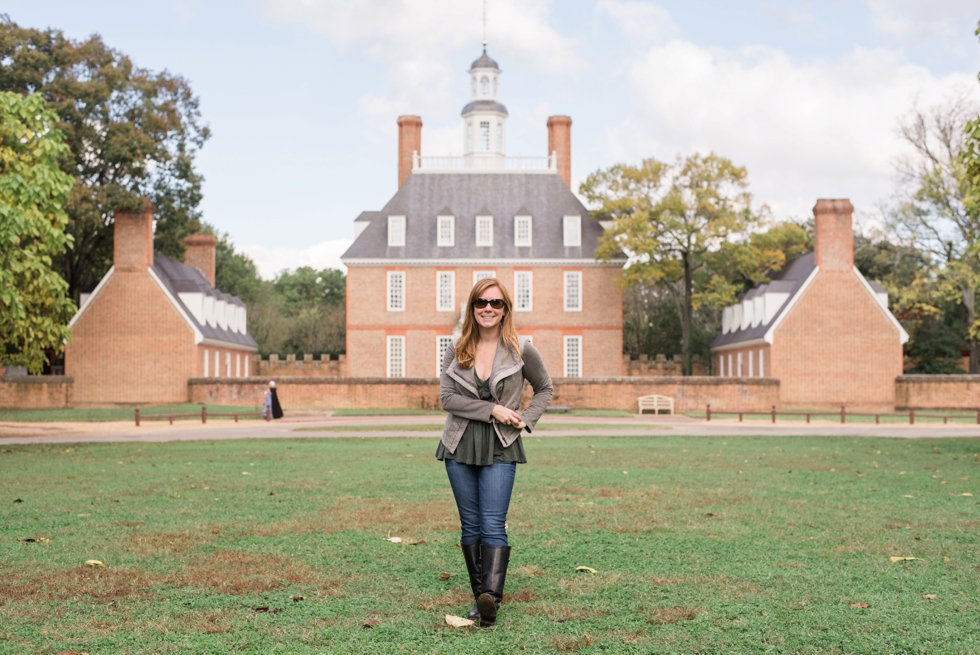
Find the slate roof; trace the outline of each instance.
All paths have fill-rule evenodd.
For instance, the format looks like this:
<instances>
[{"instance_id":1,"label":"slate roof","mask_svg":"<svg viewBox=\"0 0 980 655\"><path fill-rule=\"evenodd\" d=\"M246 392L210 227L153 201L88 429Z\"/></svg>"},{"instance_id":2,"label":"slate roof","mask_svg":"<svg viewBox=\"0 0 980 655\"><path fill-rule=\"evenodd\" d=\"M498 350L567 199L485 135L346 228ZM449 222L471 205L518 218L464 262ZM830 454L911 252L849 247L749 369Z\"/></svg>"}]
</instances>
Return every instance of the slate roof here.
<instances>
[{"instance_id":1,"label":"slate roof","mask_svg":"<svg viewBox=\"0 0 980 655\"><path fill-rule=\"evenodd\" d=\"M371 220L369 224L342 256L342 261L365 259L477 260L484 259L534 260L551 259L594 259L595 250L603 229L556 173L417 173L411 175L381 211L362 213L356 220ZM406 216L406 246L389 248L387 244L387 219L389 215ZM582 246L567 248L563 244L563 219L565 215L581 215ZM519 248L514 245L514 215L532 215L532 246ZM477 215L493 215L493 247L475 246L475 219ZM455 215L454 247L437 247L437 215Z\"/></svg>"},{"instance_id":2,"label":"slate roof","mask_svg":"<svg viewBox=\"0 0 980 655\"><path fill-rule=\"evenodd\" d=\"M505 116L509 115L507 109L502 103L492 100L476 100L465 105L461 113L462 116L465 116L471 112L476 111L493 111L504 114Z\"/></svg>"},{"instance_id":3,"label":"slate roof","mask_svg":"<svg viewBox=\"0 0 980 655\"><path fill-rule=\"evenodd\" d=\"M481 56L471 64L471 70L477 68L488 68L500 70L497 62L488 56L485 48L484 48Z\"/></svg>"},{"instance_id":4,"label":"slate roof","mask_svg":"<svg viewBox=\"0 0 980 655\"><path fill-rule=\"evenodd\" d=\"M795 259L778 272L770 275L770 282L754 288L739 297L739 302L767 292L781 292L790 294L771 321L767 324L761 324L720 334L712 341L711 348L762 338L775 321L785 312L809 275L815 269L814 254L812 252Z\"/></svg>"},{"instance_id":5,"label":"slate roof","mask_svg":"<svg viewBox=\"0 0 980 655\"><path fill-rule=\"evenodd\" d=\"M204 338L257 349L257 343L249 333L243 334L230 329L222 329L220 325L210 326L206 321L200 324L187 306L183 303L178 294L182 292L196 292L211 296L218 300L223 300L229 304L245 307L245 303L237 297L214 289L202 272L197 269L158 253L154 253L154 261L152 269L169 293L175 303L181 307L188 318L197 328Z\"/></svg>"}]
</instances>

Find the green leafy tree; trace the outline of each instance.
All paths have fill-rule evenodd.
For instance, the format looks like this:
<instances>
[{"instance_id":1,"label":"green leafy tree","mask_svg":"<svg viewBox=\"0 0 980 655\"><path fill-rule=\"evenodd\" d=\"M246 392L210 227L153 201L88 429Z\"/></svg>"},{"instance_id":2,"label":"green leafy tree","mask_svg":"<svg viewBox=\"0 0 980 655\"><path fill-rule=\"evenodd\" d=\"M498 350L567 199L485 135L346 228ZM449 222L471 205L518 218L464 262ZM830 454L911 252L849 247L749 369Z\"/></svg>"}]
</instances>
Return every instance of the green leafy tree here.
<instances>
[{"instance_id":1,"label":"green leafy tree","mask_svg":"<svg viewBox=\"0 0 980 655\"><path fill-rule=\"evenodd\" d=\"M971 224L980 225L980 115L975 114L967 122L963 130L965 138L958 159L962 172L964 213ZM971 344L970 373L980 372L980 349L977 345L980 340L980 320L976 319L975 313L971 311L968 318L970 323L969 333ZM980 240L974 240L969 244L968 253L973 261L980 260ZM980 20L974 33L980 38ZM971 293L970 304L971 310L973 297ZM977 79L980 80L980 72Z\"/></svg>"},{"instance_id":2,"label":"green leafy tree","mask_svg":"<svg viewBox=\"0 0 980 655\"><path fill-rule=\"evenodd\" d=\"M217 233L211 228L205 227L209 231L216 234L215 283L216 288L224 292L238 297L248 305L255 303L258 299L261 292L262 281L258 274L256 265L248 256L235 250L234 245L229 235Z\"/></svg>"},{"instance_id":3,"label":"green leafy tree","mask_svg":"<svg viewBox=\"0 0 980 655\"><path fill-rule=\"evenodd\" d=\"M68 220L63 207L72 187L72 178L59 170L58 161L69 152L57 127L58 116L45 107L44 98L35 94L24 96L14 93L0 92L0 363L7 365L24 365L31 373L39 374L48 360L46 351L60 352L71 333L67 325L76 308L66 294L67 284L52 268L52 259L72 244L72 238L64 232Z\"/></svg>"},{"instance_id":4,"label":"green leafy tree","mask_svg":"<svg viewBox=\"0 0 980 655\"><path fill-rule=\"evenodd\" d=\"M70 295L77 299L80 290L100 280L112 263L112 219L114 211L142 209L142 197L149 197L156 209L156 250L180 260L183 256L182 237L200 230L201 177L193 168L195 154L209 136L209 129L201 124L198 102L185 79L165 72L157 73L137 67L128 57L108 47L97 34L84 41L72 41L59 30L22 28L5 15L0 15L0 91L41 94L59 118L58 126L71 150L60 158L61 169L76 179L65 207L69 218L67 232L74 238L74 247L59 256L56 265L68 284Z\"/></svg>"},{"instance_id":5,"label":"green leafy tree","mask_svg":"<svg viewBox=\"0 0 980 655\"><path fill-rule=\"evenodd\" d=\"M287 337L284 347L298 354L326 353L337 354L345 350L345 304L346 282L343 272L336 269L317 270L307 266L291 271L284 271L273 281L273 286L282 303L281 310L288 318Z\"/></svg>"},{"instance_id":6,"label":"green leafy tree","mask_svg":"<svg viewBox=\"0 0 980 655\"><path fill-rule=\"evenodd\" d=\"M630 260L624 271L624 285L646 284L659 286L673 296L681 326L681 347L686 375L691 371L692 319L695 311L702 302L722 303L734 297L735 287L721 276L710 272L711 259L731 240L747 233L761 221L760 215L752 210L746 170L719 156L695 154L670 164L652 159L645 160L638 166L618 164L590 175L579 189L590 203L597 218L614 220L613 227L602 236L596 258L608 260L626 253Z\"/></svg>"}]
</instances>

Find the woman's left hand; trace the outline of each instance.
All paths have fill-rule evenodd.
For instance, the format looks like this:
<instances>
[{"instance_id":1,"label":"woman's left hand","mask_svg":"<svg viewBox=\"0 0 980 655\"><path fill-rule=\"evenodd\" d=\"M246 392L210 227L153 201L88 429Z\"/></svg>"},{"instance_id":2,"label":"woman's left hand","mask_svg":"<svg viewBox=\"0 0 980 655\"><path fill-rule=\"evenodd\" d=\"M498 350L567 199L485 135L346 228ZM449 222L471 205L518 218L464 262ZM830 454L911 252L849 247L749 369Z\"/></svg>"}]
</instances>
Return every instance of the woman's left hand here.
<instances>
[{"instance_id":1,"label":"woman's left hand","mask_svg":"<svg viewBox=\"0 0 980 655\"><path fill-rule=\"evenodd\" d=\"M519 429L523 429L525 424L520 414L515 411L501 405L495 405L491 413L493 417L500 423L512 426Z\"/></svg>"}]
</instances>

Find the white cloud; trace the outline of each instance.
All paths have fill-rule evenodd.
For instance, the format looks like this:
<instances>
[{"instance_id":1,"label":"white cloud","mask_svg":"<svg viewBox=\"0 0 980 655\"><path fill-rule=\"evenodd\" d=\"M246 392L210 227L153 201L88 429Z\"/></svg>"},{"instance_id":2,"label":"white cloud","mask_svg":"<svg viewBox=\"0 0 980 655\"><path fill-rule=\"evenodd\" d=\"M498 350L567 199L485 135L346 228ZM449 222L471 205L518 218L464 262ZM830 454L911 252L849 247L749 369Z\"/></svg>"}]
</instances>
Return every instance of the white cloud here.
<instances>
[{"instance_id":1,"label":"white cloud","mask_svg":"<svg viewBox=\"0 0 980 655\"><path fill-rule=\"evenodd\" d=\"M866 0L872 14L874 26L881 31L897 37L906 43L913 44L930 39L944 40L961 38L964 34L971 34L976 27L978 5L975 0Z\"/></svg>"},{"instance_id":2,"label":"white cloud","mask_svg":"<svg viewBox=\"0 0 980 655\"><path fill-rule=\"evenodd\" d=\"M649 2L614 0L600 0L596 6L596 10L607 14L615 20L623 33L632 40L642 43L659 43L675 37L679 34L679 30L668 11L662 7Z\"/></svg>"},{"instance_id":3,"label":"white cloud","mask_svg":"<svg viewBox=\"0 0 980 655\"><path fill-rule=\"evenodd\" d=\"M629 64L633 113L625 123L609 131L609 159L635 161L647 155L669 160L676 154L713 151L747 167L757 201L769 203L778 217L805 216L819 197L850 197L858 209L866 209L892 191L894 178L892 163L902 148L895 127L916 97L927 107L953 91L976 87L971 74L934 75L924 68L903 62L893 51L857 49L836 61L796 64L782 50L757 46L733 52L703 48L681 40L650 48Z\"/></svg>"},{"instance_id":4,"label":"white cloud","mask_svg":"<svg viewBox=\"0 0 980 655\"><path fill-rule=\"evenodd\" d=\"M247 245L236 246L236 249L250 257L256 264L260 276L264 279L272 279L280 272L286 269L293 270L305 266L310 266L316 269L337 268L346 271L346 267L341 264L340 257L352 243L352 239L337 239L322 242L305 248L271 248L261 245Z\"/></svg>"}]
</instances>

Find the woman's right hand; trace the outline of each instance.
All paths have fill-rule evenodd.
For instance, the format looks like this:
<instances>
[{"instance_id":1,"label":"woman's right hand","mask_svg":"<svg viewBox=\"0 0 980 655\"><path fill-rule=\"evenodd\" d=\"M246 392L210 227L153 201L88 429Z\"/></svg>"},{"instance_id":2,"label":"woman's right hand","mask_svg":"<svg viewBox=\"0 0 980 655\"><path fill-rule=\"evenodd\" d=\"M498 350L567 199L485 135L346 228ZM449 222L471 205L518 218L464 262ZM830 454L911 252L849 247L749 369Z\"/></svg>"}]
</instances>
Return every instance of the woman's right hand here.
<instances>
[{"instance_id":1,"label":"woman's right hand","mask_svg":"<svg viewBox=\"0 0 980 655\"><path fill-rule=\"evenodd\" d=\"M519 429L523 429L525 425L524 421L519 413L504 406L500 405L495 405L491 413L493 418L497 419L497 422L512 426Z\"/></svg>"}]
</instances>

